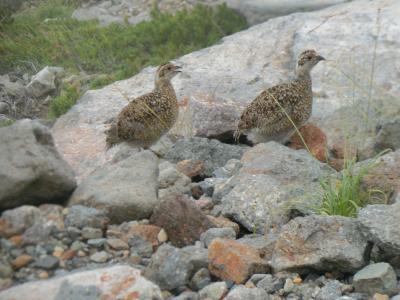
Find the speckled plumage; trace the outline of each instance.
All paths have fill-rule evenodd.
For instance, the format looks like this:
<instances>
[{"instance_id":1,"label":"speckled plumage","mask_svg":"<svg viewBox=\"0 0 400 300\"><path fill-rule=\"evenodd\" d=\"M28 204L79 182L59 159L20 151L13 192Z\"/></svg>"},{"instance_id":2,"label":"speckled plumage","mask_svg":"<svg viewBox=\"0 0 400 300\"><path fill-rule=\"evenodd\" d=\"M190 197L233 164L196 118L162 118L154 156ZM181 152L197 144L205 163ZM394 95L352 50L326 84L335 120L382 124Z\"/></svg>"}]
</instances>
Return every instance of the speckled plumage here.
<instances>
[{"instance_id":1,"label":"speckled plumage","mask_svg":"<svg viewBox=\"0 0 400 300\"><path fill-rule=\"evenodd\" d=\"M246 107L241 116L235 136L239 137L241 133L245 133L253 143L264 142L271 140L282 142L286 142L295 129L285 112L288 114L298 128L307 121L311 115L312 109L312 83L310 73L311 70L319 61L325 59L312 50L308 50L303 52L300 56L297 64L296 77L292 82L277 85L266 90L260 94Z\"/></svg>"},{"instance_id":2,"label":"speckled plumage","mask_svg":"<svg viewBox=\"0 0 400 300\"><path fill-rule=\"evenodd\" d=\"M148 147L154 143L172 128L178 117L179 108L175 92L170 80L179 72L179 67L169 63L160 66L157 70L154 90L133 100L121 110L116 119L107 133L106 143L108 148L123 141L132 142L142 147Z\"/></svg>"}]
</instances>

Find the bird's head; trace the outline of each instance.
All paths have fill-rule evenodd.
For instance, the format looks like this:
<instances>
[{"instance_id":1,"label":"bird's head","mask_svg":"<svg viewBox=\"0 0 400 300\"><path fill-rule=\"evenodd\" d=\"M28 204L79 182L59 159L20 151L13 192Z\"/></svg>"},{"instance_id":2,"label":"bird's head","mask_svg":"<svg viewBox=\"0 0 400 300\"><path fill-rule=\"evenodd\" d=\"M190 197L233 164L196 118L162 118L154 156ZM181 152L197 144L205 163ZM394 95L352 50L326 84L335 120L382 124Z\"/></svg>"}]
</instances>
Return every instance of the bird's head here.
<instances>
[{"instance_id":1,"label":"bird's head","mask_svg":"<svg viewBox=\"0 0 400 300\"><path fill-rule=\"evenodd\" d=\"M300 55L297 62L297 73L300 74L309 73L315 65L316 65L321 61L326 59L320 55L314 50L304 50Z\"/></svg>"},{"instance_id":2,"label":"bird's head","mask_svg":"<svg viewBox=\"0 0 400 300\"><path fill-rule=\"evenodd\" d=\"M173 64L169 62L169 63L164 64L159 66L156 72L156 82L161 81L167 81L171 80L174 76L181 72L181 67Z\"/></svg>"}]
</instances>

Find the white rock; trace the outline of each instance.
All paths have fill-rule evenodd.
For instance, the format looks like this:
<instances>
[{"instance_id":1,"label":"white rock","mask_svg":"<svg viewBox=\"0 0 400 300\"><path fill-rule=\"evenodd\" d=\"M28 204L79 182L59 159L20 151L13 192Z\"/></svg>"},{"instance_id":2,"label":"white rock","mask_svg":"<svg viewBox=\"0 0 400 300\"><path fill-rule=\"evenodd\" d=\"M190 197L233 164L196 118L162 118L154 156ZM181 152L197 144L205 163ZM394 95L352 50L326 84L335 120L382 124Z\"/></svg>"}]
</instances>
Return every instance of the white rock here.
<instances>
[{"instance_id":1,"label":"white rock","mask_svg":"<svg viewBox=\"0 0 400 300\"><path fill-rule=\"evenodd\" d=\"M129 299L134 295L139 299L144 299L163 300L160 288L140 275L140 271L128 266L114 266L112 267L104 268L81 272L68 274L68 275L52 279L22 284L0 292L0 299L4 300L25 299L35 300L78 299Z\"/></svg>"},{"instance_id":2,"label":"white rock","mask_svg":"<svg viewBox=\"0 0 400 300\"><path fill-rule=\"evenodd\" d=\"M64 69L60 67L51 67L47 66L32 77L30 83L26 86L27 91L31 96L39 98L48 94L56 89L55 81L57 76L63 73Z\"/></svg>"}]
</instances>

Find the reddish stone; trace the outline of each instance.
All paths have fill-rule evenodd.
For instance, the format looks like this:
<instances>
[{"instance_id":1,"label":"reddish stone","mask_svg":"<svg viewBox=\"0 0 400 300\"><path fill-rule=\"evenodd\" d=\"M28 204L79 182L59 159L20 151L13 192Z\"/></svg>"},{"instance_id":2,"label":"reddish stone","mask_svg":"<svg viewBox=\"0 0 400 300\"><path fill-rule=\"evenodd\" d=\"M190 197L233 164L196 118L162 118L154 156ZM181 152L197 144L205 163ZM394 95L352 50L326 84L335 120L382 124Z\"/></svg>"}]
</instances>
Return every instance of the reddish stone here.
<instances>
[{"instance_id":1,"label":"reddish stone","mask_svg":"<svg viewBox=\"0 0 400 300\"><path fill-rule=\"evenodd\" d=\"M64 251L60 258L62 261L63 259L63 261L72 259L75 255L77 253L73 250L71 249Z\"/></svg>"},{"instance_id":2,"label":"reddish stone","mask_svg":"<svg viewBox=\"0 0 400 300\"><path fill-rule=\"evenodd\" d=\"M200 199L200 198L204 193L202 189L199 185L193 185L191 188L191 193L192 197L196 199Z\"/></svg>"},{"instance_id":3,"label":"reddish stone","mask_svg":"<svg viewBox=\"0 0 400 300\"><path fill-rule=\"evenodd\" d=\"M22 244L23 240L22 235L16 235L14 236L10 238L9 237L9 241L13 244L18 247Z\"/></svg>"},{"instance_id":4,"label":"reddish stone","mask_svg":"<svg viewBox=\"0 0 400 300\"><path fill-rule=\"evenodd\" d=\"M140 224L136 224L131 227L127 235L129 237L133 235L134 235L138 236L152 244L153 248L157 247L159 245L158 236L158 235L162 228L158 226L152 225Z\"/></svg>"},{"instance_id":5,"label":"reddish stone","mask_svg":"<svg viewBox=\"0 0 400 300\"><path fill-rule=\"evenodd\" d=\"M199 176L203 173L205 168L204 165L203 161L197 160L184 160L179 162L178 162L176 167L178 171L184 174L190 178L193 178Z\"/></svg>"},{"instance_id":6,"label":"reddish stone","mask_svg":"<svg viewBox=\"0 0 400 300\"><path fill-rule=\"evenodd\" d=\"M24 254L19 256L12 261L11 262L12 266L16 269L19 269L29 264L33 259L31 256L27 255Z\"/></svg>"},{"instance_id":7,"label":"reddish stone","mask_svg":"<svg viewBox=\"0 0 400 300\"><path fill-rule=\"evenodd\" d=\"M317 159L322 162L327 162L328 153L327 140L326 136L323 131L316 126L312 124L307 124L298 129L305 142L312 154ZM296 132L290 139L290 148L298 150L299 149L304 149L306 148L302 140Z\"/></svg>"},{"instance_id":8,"label":"reddish stone","mask_svg":"<svg viewBox=\"0 0 400 300\"><path fill-rule=\"evenodd\" d=\"M208 249L209 269L212 274L223 280L230 280L238 284L244 283L252 274L265 273L269 271L269 268L265 260L261 258L259 253L255 248L245 245L233 240L217 238L213 240Z\"/></svg>"},{"instance_id":9,"label":"reddish stone","mask_svg":"<svg viewBox=\"0 0 400 300\"><path fill-rule=\"evenodd\" d=\"M213 227L213 225L206 216L196 205L194 201L190 200L183 196L179 196L172 199L167 199L161 202L156 208L151 217L150 222L163 228L166 232L172 244L177 247L182 247L193 244L200 239L200 234Z\"/></svg>"}]
</instances>

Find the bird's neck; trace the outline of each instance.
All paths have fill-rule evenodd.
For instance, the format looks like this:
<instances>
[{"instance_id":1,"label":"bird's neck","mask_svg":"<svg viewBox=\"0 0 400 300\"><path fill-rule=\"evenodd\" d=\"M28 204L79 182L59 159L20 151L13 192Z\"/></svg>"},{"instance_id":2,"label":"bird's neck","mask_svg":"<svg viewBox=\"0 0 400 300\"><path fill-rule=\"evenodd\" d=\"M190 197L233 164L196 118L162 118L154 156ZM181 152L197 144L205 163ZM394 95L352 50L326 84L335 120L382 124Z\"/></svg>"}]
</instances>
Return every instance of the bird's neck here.
<instances>
[{"instance_id":1,"label":"bird's neck","mask_svg":"<svg viewBox=\"0 0 400 300\"><path fill-rule=\"evenodd\" d=\"M170 81L168 80L161 80L159 79L155 81L155 88L154 90L161 93L170 95L171 96L176 97L174 89Z\"/></svg>"}]
</instances>

